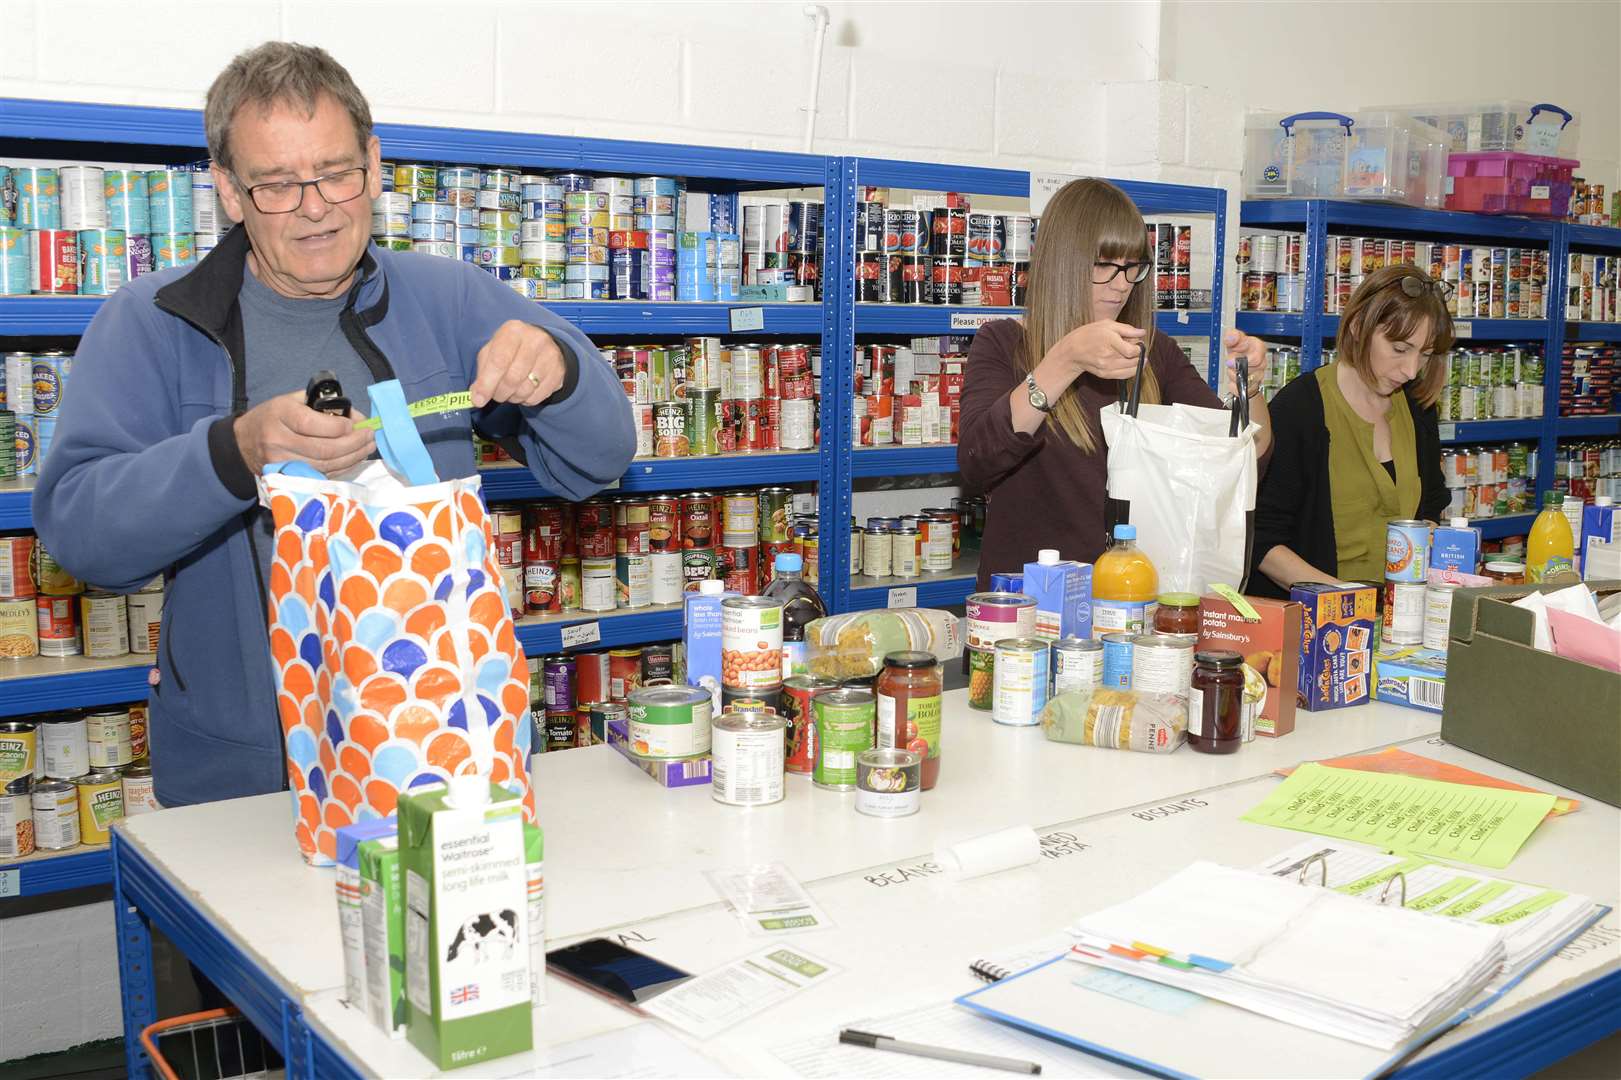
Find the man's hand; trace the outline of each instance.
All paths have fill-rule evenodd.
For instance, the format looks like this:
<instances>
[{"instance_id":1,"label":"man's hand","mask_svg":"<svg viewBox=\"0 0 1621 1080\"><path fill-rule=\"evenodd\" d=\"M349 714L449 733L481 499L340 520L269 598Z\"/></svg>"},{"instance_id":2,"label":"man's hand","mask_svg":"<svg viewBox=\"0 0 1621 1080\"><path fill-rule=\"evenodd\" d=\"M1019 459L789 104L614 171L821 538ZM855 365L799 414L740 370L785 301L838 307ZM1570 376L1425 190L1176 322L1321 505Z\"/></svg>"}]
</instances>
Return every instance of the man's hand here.
<instances>
[{"instance_id":1,"label":"man's hand","mask_svg":"<svg viewBox=\"0 0 1621 1080\"><path fill-rule=\"evenodd\" d=\"M305 391L299 390L266 400L235 419L233 428L237 442L248 468L257 476L269 462L304 461L329 476L335 475L366 459L376 447L372 431L355 431L354 422L362 417L352 409L352 417L337 416L310 409L305 403Z\"/></svg>"},{"instance_id":2,"label":"man's hand","mask_svg":"<svg viewBox=\"0 0 1621 1080\"><path fill-rule=\"evenodd\" d=\"M566 362L559 346L545 330L518 320L509 320L502 325L478 353L476 376L470 388L473 408L480 408L489 403L512 403L524 406L538 405L562 386L566 371Z\"/></svg>"}]
</instances>

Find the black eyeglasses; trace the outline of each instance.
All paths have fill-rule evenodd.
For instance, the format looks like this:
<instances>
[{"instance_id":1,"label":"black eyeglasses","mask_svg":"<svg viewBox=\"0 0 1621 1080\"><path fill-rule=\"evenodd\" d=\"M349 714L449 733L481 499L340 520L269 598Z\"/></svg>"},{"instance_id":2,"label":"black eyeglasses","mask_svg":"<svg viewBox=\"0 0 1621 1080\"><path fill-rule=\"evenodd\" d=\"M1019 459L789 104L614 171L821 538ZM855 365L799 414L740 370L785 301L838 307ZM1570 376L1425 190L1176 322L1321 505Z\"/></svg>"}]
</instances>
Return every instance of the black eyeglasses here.
<instances>
[{"instance_id":1,"label":"black eyeglasses","mask_svg":"<svg viewBox=\"0 0 1621 1080\"><path fill-rule=\"evenodd\" d=\"M1110 284L1120 273L1125 273L1127 281L1133 284L1141 283L1148 275L1152 268L1152 263L1145 261L1137 261L1120 263L1098 260L1093 263L1092 282L1096 285Z\"/></svg>"},{"instance_id":2,"label":"black eyeglasses","mask_svg":"<svg viewBox=\"0 0 1621 1080\"><path fill-rule=\"evenodd\" d=\"M1455 286L1450 281L1430 279L1413 274L1406 274L1397 279L1404 294L1415 299L1422 297L1426 291L1431 291L1444 302L1450 299L1455 291Z\"/></svg>"},{"instance_id":3,"label":"black eyeglasses","mask_svg":"<svg viewBox=\"0 0 1621 1080\"><path fill-rule=\"evenodd\" d=\"M334 205L350 201L360 196L366 189L368 168L361 166L302 181L275 181L242 188L258 211L267 214L280 214L293 212L302 205L307 188L313 187L327 203ZM233 176L240 188L242 183Z\"/></svg>"}]
</instances>

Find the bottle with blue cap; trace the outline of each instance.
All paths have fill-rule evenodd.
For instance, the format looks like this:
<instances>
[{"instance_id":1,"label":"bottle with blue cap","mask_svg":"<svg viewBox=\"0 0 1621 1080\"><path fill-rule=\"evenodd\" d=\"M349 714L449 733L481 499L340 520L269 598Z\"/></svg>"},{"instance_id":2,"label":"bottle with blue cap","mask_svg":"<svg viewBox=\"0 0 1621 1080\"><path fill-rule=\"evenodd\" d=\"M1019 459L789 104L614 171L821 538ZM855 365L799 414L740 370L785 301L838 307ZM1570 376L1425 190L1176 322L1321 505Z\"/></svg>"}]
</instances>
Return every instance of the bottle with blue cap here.
<instances>
[{"instance_id":1,"label":"bottle with blue cap","mask_svg":"<svg viewBox=\"0 0 1621 1080\"><path fill-rule=\"evenodd\" d=\"M784 678L807 671L805 636L805 628L811 621L827 616L826 607L817 590L802 579L803 559L799 553L786 552L776 555L772 582L762 595L782 603L783 609L783 633L782 674Z\"/></svg>"},{"instance_id":2,"label":"bottle with blue cap","mask_svg":"<svg viewBox=\"0 0 1621 1080\"><path fill-rule=\"evenodd\" d=\"M1092 581L1093 604L1092 617L1094 637L1109 633L1143 634L1152 624L1159 593L1158 574L1152 562L1136 545L1137 531L1134 525L1123 523L1115 526L1113 544L1099 558L1093 568Z\"/></svg>"}]
</instances>

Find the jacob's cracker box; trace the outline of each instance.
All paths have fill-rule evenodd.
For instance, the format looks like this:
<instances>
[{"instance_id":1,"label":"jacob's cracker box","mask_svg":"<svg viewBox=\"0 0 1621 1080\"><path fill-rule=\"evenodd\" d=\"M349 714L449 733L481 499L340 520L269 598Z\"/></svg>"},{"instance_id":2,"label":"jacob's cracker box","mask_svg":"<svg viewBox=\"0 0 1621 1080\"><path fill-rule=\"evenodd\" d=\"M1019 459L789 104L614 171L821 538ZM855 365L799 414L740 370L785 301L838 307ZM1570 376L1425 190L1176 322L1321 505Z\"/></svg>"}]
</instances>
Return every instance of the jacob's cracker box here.
<instances>
[{"instance_id":1,"label":"jacob's cracker box","mask_svg":"<svg viewBox=\"0 0 1621 1080\"><path fill-rule=\"evenodd\" d=\"M1372 664L1378 590L1373 585L1304 583L1291 586L1291 599L1302 606L1301 646L1298 679L1299 703L1308 710L1323 710L1360 704L1370 700L1375 676Z\"/></svg>"},{"instance_id":2,"label":"jacob's cracker box","mask_svg":"<svg viewBox=\"0 0 1621 1080\"><path fill-rule=\"evenodd\" d=\"M440 1069L455 1068L532 1049L528 884L521 798L478 776L457 776L445 787L402 796L399 801L399 854L404 890L407 1032L410 1041Z\"/></svg>"}]
</instances>

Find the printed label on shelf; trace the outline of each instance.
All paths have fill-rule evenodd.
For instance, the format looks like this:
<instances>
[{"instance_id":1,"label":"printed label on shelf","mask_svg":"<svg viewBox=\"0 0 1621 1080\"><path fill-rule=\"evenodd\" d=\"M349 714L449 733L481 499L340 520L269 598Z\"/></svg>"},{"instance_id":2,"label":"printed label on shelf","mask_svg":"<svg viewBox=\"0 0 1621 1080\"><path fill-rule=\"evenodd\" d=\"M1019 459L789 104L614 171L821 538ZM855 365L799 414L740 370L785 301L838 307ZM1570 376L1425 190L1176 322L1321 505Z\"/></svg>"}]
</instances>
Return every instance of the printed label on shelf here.
<instances>
[{"instance_id":1,"label":"printed label on shelf","mask_svg":"<svg viewBox=\"0 0 1621 1080\"><path fill-rule=\"evenodd\" d=\"M1070 181L1082 178L1075 174L1031 172L1030 176L1029 213L1033 216L1040 216L1044 211L1053 194Z\"/></svg>"},{"instance_id":2,"label":"printed label on shelf","mask_svg":"<svg viewBox=\"0 0 1621 1080\"><path fill-rule=\"evenodd\" d=\"M1473 334L1472 322L1468 321L1455 321L1453 325L1454 337L1458 339L1472 338Z\"/></svg>"},{"instance_id":3,"label":"printed label on shelf","mask_svg":"<svg viewBox=\"0 0 1621 1080\"><path fill-rule=\"evenodd\" d=\"M887 607L892 609L901 608L911 608L917 606L917 587L893 587L888 590Z\"/></svg>"},{"instance_id":4,"label":"printed label on shelf","mask_svg":"<svg viewBox=\"0 0 1621 1080\"><path fill-rule=\"evenodd\" d=\"M592 621L563 627L560 634L562 648L567 649L601 641L600 624L596 621Z\"/></svg>"},{"instance_id":5,"label":"printed label on shelf","mask_svg":"<svg viewBox=\"0 0 1621 1080\"><path fill-rule=\"evenodd\" d=\"M1188 310L1178 310L1176 314L1176 319L1179 324L1187 325L1190 322Z\"/></svg>"},{"instance_id":6,"label":"printed label on shelf","mask_svg":"<svg viewBox=\"0 0 1621 1080\"><path fill-rule=\"evenodd\" d=\"M729 310L730 326L731 332L760 331L764 329L764 309L760 307L734 307Z\"/></svg>"},{"instance_id":7,"label":"printed label on shelf","mask_svg":"<svg viewBox=\"0 0 1621 1080\"><path fill-rule=\"evenodd\" d=\"M981 313L953 312L950 316L949 328L953 331L973 331L978 329L986 323L996 319L1009 317L999 313Z\"/></svg>"},{"instance_id":8,"label":"printed label on shelf","mask_svg":"<svg viewBox=\"0 0 1621 1080\"><path fill-rule=\"evenodd\" d=\"M1442 423L1438 425L1439 440L1443 442L1450 441L1456 438L1456 423Z\"/></svg>"},{"instance_id":9,"label":"printed label on shelf","mask_svg":"<svg viewBox=\"0 0 1621 1080\"><path fill-rule=\"evenodd\" d=\"M1551 198L1551 191L1549 185L1533 185L1530 189L1530 198L1533 200L1546 200Z\"/></svg>"},{"instance_id":10,"label":"printed label on shelf","mask_svg":"<svg viewBox=\"0 0 1621 1080\"><path fill-rule=\"evenodd\" d=\"M14 868L12 869L0 870L0 898L20 896L20 870Z\"/></svg>"}]
</instances>

